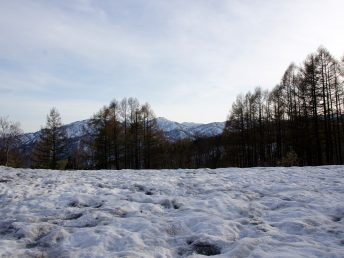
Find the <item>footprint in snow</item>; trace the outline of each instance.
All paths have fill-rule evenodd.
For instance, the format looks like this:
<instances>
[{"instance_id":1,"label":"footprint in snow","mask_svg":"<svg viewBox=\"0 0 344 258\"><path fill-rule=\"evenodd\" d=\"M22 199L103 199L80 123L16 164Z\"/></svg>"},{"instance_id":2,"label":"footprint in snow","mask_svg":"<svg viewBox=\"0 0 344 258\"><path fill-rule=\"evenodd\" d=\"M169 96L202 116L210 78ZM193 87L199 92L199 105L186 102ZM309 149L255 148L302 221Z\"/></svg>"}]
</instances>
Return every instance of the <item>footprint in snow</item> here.
<instances>
[{"instance_id":1,"label":"footprint in snow","mask_svg":"<svg viewBox=\"0 0 344 258\"><path fill-rule=\"evenodd\" d=\"M68 204L69 207L83 208L90 207L95 208L99 208L103 206L103 202L105 201L90 203L84 202L76 200L73 201Z\"/></svg>"},{"instance_id":2,"label":"footprint in snow","mask_svg":"<svg viewBox=\"0 0 344 258\"><path fill-rule=\"evenodd\" d=\"M221 254L221 248L215 244L206 241L202 241L196 240L197 241L189 240L185 243L189 246L183 247L178 250L178 255L183 256L187 256L191 255L195 253L200 255L209 256L213 256Z\"/></svg>"},{"instance_id":3,"label":"footprint in snow","mask_svg":"<svg viewBox=\"0 0 344 258\"><path fill-rule=\"evenodd\" d=\"M64 220L75 220L83 216L83 214L81 213L77 213L73 214L70 214L65 217Z\"/></svg>"},{"instance_id":4,"label":"footprint in snow","mask_svg":"<svg viewBox=\"0 0 344 258\"><path fill-rule=\"evenodd\" d=\"M171 200L166 199L164 200L159 204L162 206L167 209L171 209L171 208L175 209L179 209L182 205L175 200L169 201Z\"/></svg>"}]
</instances>

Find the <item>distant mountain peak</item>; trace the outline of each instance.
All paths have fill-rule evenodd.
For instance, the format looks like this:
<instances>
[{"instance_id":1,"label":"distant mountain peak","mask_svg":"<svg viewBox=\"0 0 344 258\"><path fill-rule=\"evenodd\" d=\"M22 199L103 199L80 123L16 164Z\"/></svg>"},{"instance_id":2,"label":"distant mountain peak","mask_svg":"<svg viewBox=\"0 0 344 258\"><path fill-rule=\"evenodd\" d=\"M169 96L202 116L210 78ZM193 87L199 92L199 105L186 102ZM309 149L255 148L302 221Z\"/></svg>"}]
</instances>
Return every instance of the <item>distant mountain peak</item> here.
<instances>
[{"instance_id":1,"label":"distant mountain peak","mask_svg":"<svg viewBox=\"0 0 344 258\"><path fill-rule=\"evenodd\" d=\"M218 135L222 133L226 122L216 122L204 124L200 123L186 122L179 123L168 119L163 117L156 118L158 127L163 131L165 135L169 140L174 141L182 139L194 139L200 136L213 136ZM84 128L88 128L90 120L86 119L86 120L77 121L64 125L68 138L73 139L79 138L84 136L85 132ZM33 144L39 139L41 134L39 130L38 132L24 134L22 140L23 144Z\"/></svg>"},{"instance_id":2,"label":"distant mountain peak","mask_svg":"<svg viewBox=\"0 0 344 258\"><path fill-rule=\"evenodd\" d=\"M222 133L226 122L215 122L203 124L202 123L184 122L181 123L173 121L163 117L158 117L156 120L159 127L165 134L168 139L174 141L187 138L193 139L200 136L213 136L218 135Z\"/></svg>"}]
</instances>

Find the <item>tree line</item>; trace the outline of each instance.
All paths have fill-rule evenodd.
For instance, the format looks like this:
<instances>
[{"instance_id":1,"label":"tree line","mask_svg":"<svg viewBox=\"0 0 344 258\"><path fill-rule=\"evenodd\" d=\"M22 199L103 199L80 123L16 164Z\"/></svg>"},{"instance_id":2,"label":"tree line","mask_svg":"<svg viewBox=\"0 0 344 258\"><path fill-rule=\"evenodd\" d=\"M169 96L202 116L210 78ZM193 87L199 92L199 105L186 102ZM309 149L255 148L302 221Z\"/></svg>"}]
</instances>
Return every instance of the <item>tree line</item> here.
<instances>
[{"instance_id":1,"label":"tree line","mask_svg":"<svg viewBox=\"0 0 344 258\"><path fill-rule=\"evenodd\" d=\"M344 106L343 75L343 64L334 58L327 49L320 47L317 52L309 55L301 66L291 64L285 72L279 84L269 91L257 87L253 92L249 92L244 95L239 95L233 104L223 134L223 142L225 150L225 159L228 165L245 167L249 166L284 165L309 165L342 164L344 159L344 137L343 110Z\"/></svg>"},{"instance_id":2,"label":"tree line","mask_svg":"<svg viewBox=\"0 0 344 258\"><path fill-rule=\"evenodd\" d=\"M119 101L115 100L97 112L89 121L88 126L84 128L84 136L78 140L76 145L72 147L57 110L53 108L48 115L46 126L42 128L40 138L34 145L33 149L24 155L20 144L23 140L19 123L12 122L5 118L0 118L0 165L17 166L29 166L35 168L68 169L130 169L195 168L207 167L212 168L232 166L244 167L261 166L273 166L343 164L344 156L344 58L339 62L325 48L321 47L314 53L310 54L299 67L292 63L283 74L280 82L271 90L264 90L260 87L255 88L253 92L239 95L233 103L226 122L223 134L210 137L199 136L194 139L185 139L172 142L167 139L157 125L153 110L148 103L142 104L135 98L125 98ZM30 159L29 163L22 162Z\"/></svg>"},{"instance_id":3,"label":"tree line","mask_svg":"<svg viewBox=\"0 0 344 258\"><path fill-rule=\"evenodd\" d=\"M143 169L156 168L162 157L163 149L166 140L162 131L158 128L153 111L148 103L142 104L135 98L125 98L120 101L114 100L107 106L105 106L91 118L89 130L92 131L88 134L93 136L91 141L87 140L83 142L83 150L91 150L89 153L94 161L92 165L98 169L103 168L110 169Z\"/></svg>"}]
</instances>

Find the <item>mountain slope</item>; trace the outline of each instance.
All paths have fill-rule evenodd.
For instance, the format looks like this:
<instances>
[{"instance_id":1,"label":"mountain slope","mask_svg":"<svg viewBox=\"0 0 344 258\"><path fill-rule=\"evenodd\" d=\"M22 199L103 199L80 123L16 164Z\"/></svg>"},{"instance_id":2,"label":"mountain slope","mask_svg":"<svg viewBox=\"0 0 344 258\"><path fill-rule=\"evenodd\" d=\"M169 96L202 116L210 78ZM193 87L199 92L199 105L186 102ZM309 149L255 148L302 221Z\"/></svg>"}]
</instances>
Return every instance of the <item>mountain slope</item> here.
<instances>
[{"instance_id":1,"label":"mountain slope","mask_svg":"<svg viewBox=\"0 0 344 258\"><path fill-rule=\"evenodd\" d=\"M218 135L222 133L226 122L215 122L206 124L185 122L181 123L175 122L162 117L157 118L157 123L159 127L165 134L168 139L174 141L187 138L194 139L197 137L212 136Z\"/></svg>"},{"instance_id":2,"label":"mountain slope","mask_svg":"<svg viewBox=\"0 0 344 258\"><path fill-rule=\"evenodd\" d=\"M69 124L64 125L64 129L66 130L67 136L70 139L75 138L79 138L85 135L84 130L85 126L87 129L89 120L81 120L83 121L79 121L73 122ZM28 145L36 143L39 139L41 135L41 131L36 131L38 132L31 133L27 133L22 136L22 142L24 145Z\"/></svg>"},{"instance_id":3,"label":"mountain slope","mask_svg":"<svg viewBox=\"0 0 344 258\"><path fill-rule=\"evenodd\" d=\"M201 136L213 136L221 134L225 126L225 122L215 122L206 124L186 122L182 123L175 122L162 117L158 117L157 120L157 125L164 133L169 140L174 141L187 138L192 139ZM73 139L82 137L85 133L84 128L89 128L88 124L90 120L83 120L64 125L68 138ZM22 138L22 143L25 145L30 145L36 143L40 136L42 132L38 131L37 132L24 134Z\"/></svg>"}]
</instances>

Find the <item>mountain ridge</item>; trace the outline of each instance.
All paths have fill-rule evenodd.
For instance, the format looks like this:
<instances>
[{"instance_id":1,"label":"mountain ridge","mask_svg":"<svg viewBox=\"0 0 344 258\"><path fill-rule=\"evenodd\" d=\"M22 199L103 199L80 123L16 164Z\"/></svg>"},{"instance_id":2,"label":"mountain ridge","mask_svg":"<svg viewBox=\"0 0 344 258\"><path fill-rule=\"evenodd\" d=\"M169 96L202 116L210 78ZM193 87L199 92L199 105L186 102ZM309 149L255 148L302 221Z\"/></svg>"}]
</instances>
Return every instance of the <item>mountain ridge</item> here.
<instances>
[{"instance_id":1,"label":"mountain ridge","mask_svg":"<svg viewBox=\"0 0 344 258\"><path fill-rule=\"evenodd\" d=\"M189 122L183 122L181 123L173 121L163 117L157 117L156 120L158 126L164 133L167 138L171 141L175 141L183 139L194 139L198 137L206 137L218 135L222 133L226 122L199 123ZM63 125L66 131L68 138L71 139L79 138L85 135L84 127L85 128L89 127L88 122L89 124L90 119L87 119L78 121ZM34 144L39 139L41 134L41 129L39 131L28 133L23 134L22 141L23 144L26 145Z\"/></svg>"},{"instance_id":2,"label":"mountain ridge","mask_svg":"<svg viewBox=\"0 0 344 258\"><path fill-rule=\"evenodd\" d=\"M226 122L199 123L187 122L178 123L178 122L172 121L166 118L162 117L156 118L158 127L163 131L165 135L169 140L176 141L182 139L194 139L198 137L207 137L214 136L218 135L222 133Z\"/></svg>"}]
</instances>

